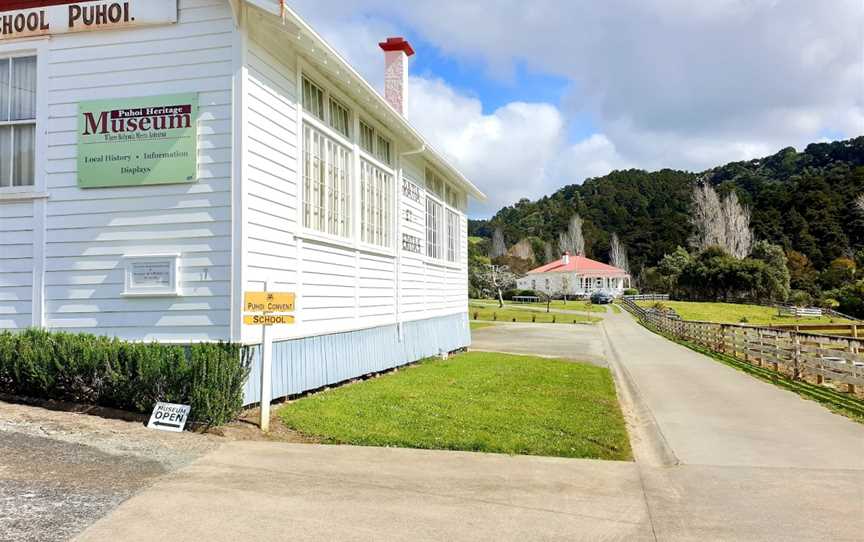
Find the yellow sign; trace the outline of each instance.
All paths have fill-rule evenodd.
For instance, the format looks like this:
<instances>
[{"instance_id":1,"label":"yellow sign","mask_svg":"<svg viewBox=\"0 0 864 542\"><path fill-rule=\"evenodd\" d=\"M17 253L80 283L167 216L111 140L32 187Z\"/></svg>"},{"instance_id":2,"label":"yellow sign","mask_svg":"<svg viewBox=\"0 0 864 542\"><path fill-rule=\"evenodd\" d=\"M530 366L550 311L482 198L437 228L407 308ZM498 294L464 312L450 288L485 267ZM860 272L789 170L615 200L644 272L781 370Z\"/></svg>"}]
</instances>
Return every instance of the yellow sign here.
<instances>
[{"instance_id":1,"label":"yellow sign","mask_svg":"<svg viewBox=\"0 0 864 542\"><path fill-rule=\"evenodd\" d=\"M246 292L244 296L244 312L266 313L287 312L294 312L295 294L287 292Z\"/></svg>"},{"instance_id":2,"label":"yellow sign","mask_svg":"<svg viewBox=\"0 0 864 542\"><path fill-rule=\"evenodd\" d=\"M294 317L289 315L277 314L264 314L262 315L244 315L244 325L251 325L270 326L274 325L288 325L294 323Z\"/></svg>"}]
</instances>

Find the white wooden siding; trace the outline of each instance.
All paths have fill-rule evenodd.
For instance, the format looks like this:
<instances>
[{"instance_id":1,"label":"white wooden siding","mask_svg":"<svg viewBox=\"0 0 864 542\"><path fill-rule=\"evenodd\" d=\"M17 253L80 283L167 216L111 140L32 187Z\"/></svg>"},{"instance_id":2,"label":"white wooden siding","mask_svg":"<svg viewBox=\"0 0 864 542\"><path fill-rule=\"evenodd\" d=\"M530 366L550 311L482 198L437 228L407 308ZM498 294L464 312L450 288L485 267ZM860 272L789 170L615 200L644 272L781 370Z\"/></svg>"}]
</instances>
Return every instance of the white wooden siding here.
<instances>
[{"instance_id":1,"label":"white wooden siding","mask_svg":"<svg viewBox=\"0 0 864 542\"><path fill-rule=\"evenodd\" d=\"M42 61L48 62L47 101L48 110L46 164L48 200L46 221L45 316L48 328L99 333L133 339L177 341L225 339L229 338L230 293L231 93L233 20L225 0L181 0L178 25L53 36ZM198 91L200 104L198 182L190 185L153 186L81 190L77 186L77 103L82 100L108 99L177 93ZM180 252L180 298L123 299L123 255Z\"/></svg>"},{"instance_id":2,"label":"white wooden siding","mask_svg":"<svg viewBox=\"0 0 864 542\"><path fill-rule=\"evenodd\" d=\"M34 204L30 201L17 203L0 203L0 329L23 329L32 325L33 293L32 289L33 277L33 257L34 225L33 214Z\"/></svg>"},{"instance_id":3,"label":"white wooden siding","mask_svg":"<svg viewBox=\"0 0 864 542\"><path fill-rule=\"evenodd\" d=\"M246 54L248 70L246 116L246 173L244 289L260 289L268 278L273 289L297 291L296 325L273 328L274 340L339 332L393 324L400 320L417 320L467 311L467 234L463 231L460 263L432 262L425 257L425 198L419 204L402 196L401 184L394 182L395 195L401 203L393 221L404 219L402 209L411 208L413 218L393 240L401 258L302 236L298 220L301 168L301 151L298 147L298 53L287 40L278 39L281 29L273 27L271 18L249 9L248 25L251 29ZM409 174L422 190L425 166L421 157L404 163ZM420 239L423 246L421 255L403 251L401 233L407 233ZM260 327L244 326L243 338L247 343L260 341ZM397 315L397 271L399 288L401 315ZM333 84L325 78L316 77L316 83L327 86ZM361 112L366 119L373 115Z\"/></svg>"}]
</instances>

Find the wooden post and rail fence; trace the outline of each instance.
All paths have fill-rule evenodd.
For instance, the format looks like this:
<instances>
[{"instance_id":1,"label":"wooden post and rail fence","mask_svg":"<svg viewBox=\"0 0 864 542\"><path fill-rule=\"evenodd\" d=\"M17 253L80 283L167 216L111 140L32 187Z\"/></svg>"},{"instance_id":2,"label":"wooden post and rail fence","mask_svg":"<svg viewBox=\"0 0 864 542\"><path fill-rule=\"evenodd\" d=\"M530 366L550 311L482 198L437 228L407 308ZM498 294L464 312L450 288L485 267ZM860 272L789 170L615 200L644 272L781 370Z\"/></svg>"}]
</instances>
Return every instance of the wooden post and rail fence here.
<instances>
[{"instance_id":1,"label":"wooden post and rail fence","mask_svg":"<svg viewBox=\"0 0 864 542\"><path fill-rule=\"evenodd\" d=\"M809 332L814 327L821 330L836 324L827 324L808 327L808 332L801 331L806 325L785 325L768 327L734 324L723 324L670 318L659 311L644 309L627 297L621 300L622 306L649 328L666 335L692 343L717 353L732 357L759 367L770 369L789 378L832 387L838 391L847 393L860 399L864 398L864 327L860 324L849 324L855 327L849 337L843 337Z\"/></svg>"}]
</instances>

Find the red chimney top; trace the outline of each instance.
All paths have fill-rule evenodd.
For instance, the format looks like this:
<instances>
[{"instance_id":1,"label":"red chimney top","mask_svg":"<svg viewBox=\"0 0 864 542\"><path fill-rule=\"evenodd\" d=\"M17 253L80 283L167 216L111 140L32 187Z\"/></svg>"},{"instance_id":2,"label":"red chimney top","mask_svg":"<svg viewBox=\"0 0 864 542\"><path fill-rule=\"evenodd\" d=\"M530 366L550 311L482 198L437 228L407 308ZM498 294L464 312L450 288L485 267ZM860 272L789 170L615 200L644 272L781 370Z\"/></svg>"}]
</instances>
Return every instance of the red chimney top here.
<instances>
[{"instance_id":1,"label":"red chimney top","mask_svg":"<svg viewBox=\"0 0 864 542\"><path fill-rule=\"evenodd\" d=\"M411 56L415 54L415 52L409 42L402 37L390 37L384 42L380 42L379 45L382 50L387 51L403 51L407 56Z\"/></svg>"}]
</instances>

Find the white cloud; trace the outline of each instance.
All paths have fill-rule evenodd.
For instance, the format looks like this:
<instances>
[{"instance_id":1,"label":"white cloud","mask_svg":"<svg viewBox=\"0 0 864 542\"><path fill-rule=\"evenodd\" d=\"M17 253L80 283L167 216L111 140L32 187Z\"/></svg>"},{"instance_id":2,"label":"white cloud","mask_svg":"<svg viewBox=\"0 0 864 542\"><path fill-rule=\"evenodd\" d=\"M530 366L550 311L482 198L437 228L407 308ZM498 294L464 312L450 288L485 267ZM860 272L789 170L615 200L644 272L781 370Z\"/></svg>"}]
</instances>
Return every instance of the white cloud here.
<instances>
[{"instance_id":1,"label":"white cloud","mask_svg":"<svg viewBox=\"0 0 864 542\"><path fill-rule=\"evenodd\" d=\"M800 148L828 133L850 138L864 133L864 26L864 4L859 0L832 0L830 7L811 0L644 0L637 2L626 0L534 0L529 9L515 0L442 0L395 3L382 0L345 0L338 2L298 0L295 6L374 83L379 84L382 62L376 41L388 35L412 31L454 59L486 65L489 77L508 77L517 63L538 72L565 77L574 89L560 104L512 103L486 115L477 99L461 95L442 81L414 78L411 89L426 101L422 108L412 104L409 114L427 136L493 198L489 207L549 192L556 187L606 173L603 168L627 167L703 169L729 161L758 157L791 145ZM582 141L566 142L567 125L579 114L591 117L598 132Z\"/></svg>"}]
</instances>

